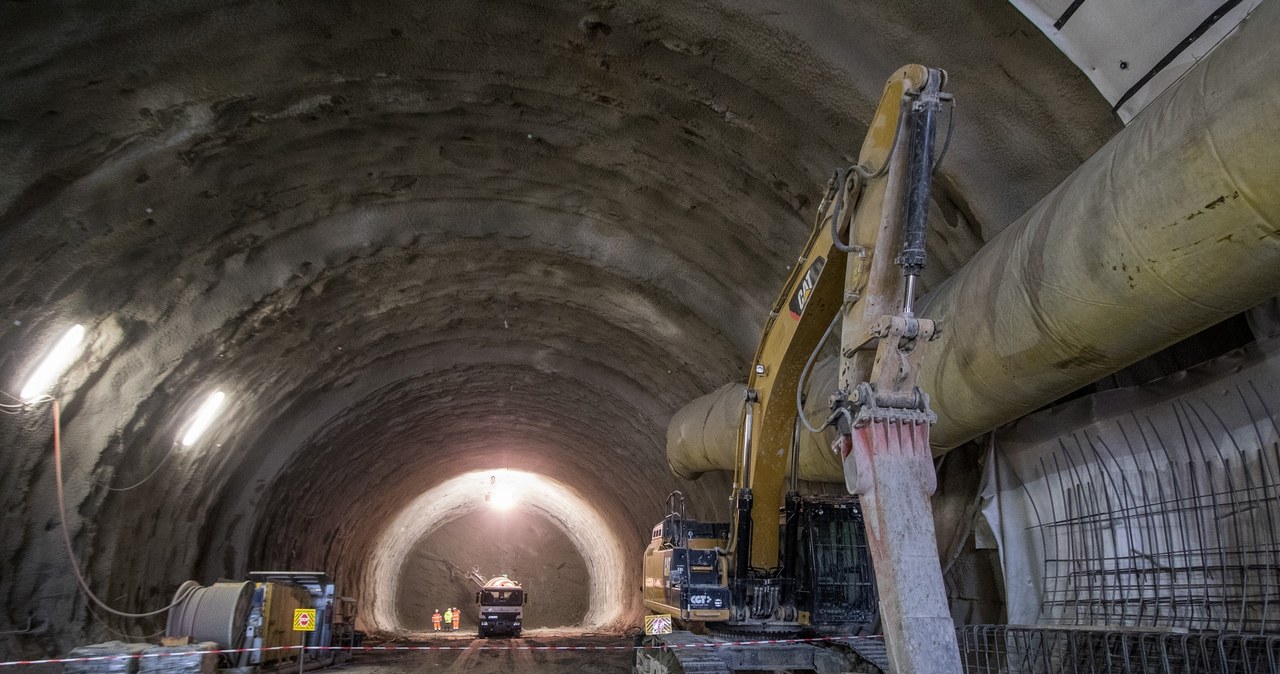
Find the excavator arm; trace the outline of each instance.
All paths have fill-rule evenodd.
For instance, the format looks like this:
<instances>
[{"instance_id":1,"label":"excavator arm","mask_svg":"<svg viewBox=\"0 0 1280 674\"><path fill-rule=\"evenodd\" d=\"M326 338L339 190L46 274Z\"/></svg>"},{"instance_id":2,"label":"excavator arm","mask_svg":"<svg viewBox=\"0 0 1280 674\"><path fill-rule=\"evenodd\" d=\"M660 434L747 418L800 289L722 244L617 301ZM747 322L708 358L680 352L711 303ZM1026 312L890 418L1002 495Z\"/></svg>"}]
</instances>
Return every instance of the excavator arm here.
<instances>
[{"instance_id":1,"label":"excavator arm","mask_svg":"<svg viewBox=\"0 0 1280 674\"><path fill-rule=\"evenodd\" d=\"M844 462L847 490L860 497L880 598L879 602L891 663L898 672L959 672L958 653L938 563L929 498L936 487L928 441L930 425L936 420L926 394L916 386L919 363L940 327L913 314L915 284L926 263L925 240L939 113L945 101L945 72L909 64L890 76L855 166L835 173L803 253L770 313L747 386L744 420L739 438L742 453L735 472L735 578L771 569L791 556L779 552L784 476L796 474L798 423L804 413L798 396L807 367L837 322L840 326L840 379L831 403L832 415L822 426L835 424L840 432L834 447ZM735 586L735 603L743 601L743 582Z\"/></svg>"},{"instance_id":2,"label":"excavator arm","mask_svg":"<svg viewBox=\"0 0 1280 674\"><path fill-rule=\"evenodd\" d=\"M859 367L849 367L850 377L869 376L868 342L874 348L869 325L892 310L905 285L893 261L900 238L907 168L905 161L890 161L909 152L910 138L902 132L904 106L925 87L930 71L923 66L909 64L890 76L854 168L836 172L820 205L811 235L768 317L747 384L744 421L739 434L740 455L735 470L735 487L741 500L744 489L751 503L750 516L744 520L742 507L735 509L734 532L741 537L746 520L751 521L748 546L740 537L735 550L748 549L747 566L766 570L779 564L779 533L776 525L790 460L797 416L796 394L810 357L834 323L842 317L842 343Z\"/></svg>"},{"instance_id":3,"label":"excavator arm","mask_svg":"<svg viewBox=\"0 0 1280 674\"><path fill-rule=\"evenodd\" d=\"M928 429L935 419L927 397L916 385L918 365L939 326L913 315L914 285L925 264L924 246L938 112L949 96L942 92L945 72L909 64L890 76L855 165L837 170L819 207L812 232L768 318L747 381L738 438L731 522L712 525L685 519L683 508L669 504L667 517L655 527L645 558L645 604L654 612L669 612L687 622L718 622L734 630L784 630L823 625L838 630L865 628L876 613L876 591L892 669L903 672L959 672L959 663L936 551L929 499L935 485L928 444ZM836 426L835 451L843 462L848 490L859 497L811 498L798 494L798 442L804 427L815 433ZM806 371L839 325L840 378L825 419L806 419L801 398ZM851 533L865 523L865 545ZM868 549L875 577L864 567Z\"/></svg>"}]
</instances>

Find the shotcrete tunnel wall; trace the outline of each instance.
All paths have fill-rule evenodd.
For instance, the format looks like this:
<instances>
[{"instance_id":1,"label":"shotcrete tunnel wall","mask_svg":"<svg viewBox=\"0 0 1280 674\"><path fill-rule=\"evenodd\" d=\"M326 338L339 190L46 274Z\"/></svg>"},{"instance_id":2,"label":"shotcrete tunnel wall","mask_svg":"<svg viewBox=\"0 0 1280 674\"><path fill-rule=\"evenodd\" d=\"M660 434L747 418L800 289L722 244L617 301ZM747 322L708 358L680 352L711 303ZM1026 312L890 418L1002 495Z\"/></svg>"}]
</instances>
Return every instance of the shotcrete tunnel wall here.
<instances>
[{"instance_id":1,"label":"shotcrete tunnel wall","mask_svg":"<svg viewBox=\"0 0 1280 674\"><path fill-rule=\"evenodd\" d=\"M63 402L70 532L91 585L124 609L162 606L182 580L240 576L257 566L324 569L358 592L380 527L426 491L464 472L504 463L578 488L637 559L667 491L683 487L699 516L724 514L727 477L691 484L670 477L662 457L662 433L672 409L742 374L770 301L803 239L827 173L858 145L886 73L911 60L948 68L961 100L954 143L941 169L931 231L940 242L935 284L1111 136L1119 124L1085 78L1010 5L977 1L941 3L923 16L917 3L747 3L409 2L220 4L199 0L113 3L65 2L0 4L0 251L0 391L17 392L35 360L68 323L88 327L87 349L54 391ZM36 619L43 632L0 638L5 653L53 653L118 631L144 635L159 625L94 616L76 591L56 528L47 407L0 418L0 550L0 628ZM175 449L173 440L205 395L218 388L229 395L223 416L199 446Z\"/></svg>"}]
</instances>

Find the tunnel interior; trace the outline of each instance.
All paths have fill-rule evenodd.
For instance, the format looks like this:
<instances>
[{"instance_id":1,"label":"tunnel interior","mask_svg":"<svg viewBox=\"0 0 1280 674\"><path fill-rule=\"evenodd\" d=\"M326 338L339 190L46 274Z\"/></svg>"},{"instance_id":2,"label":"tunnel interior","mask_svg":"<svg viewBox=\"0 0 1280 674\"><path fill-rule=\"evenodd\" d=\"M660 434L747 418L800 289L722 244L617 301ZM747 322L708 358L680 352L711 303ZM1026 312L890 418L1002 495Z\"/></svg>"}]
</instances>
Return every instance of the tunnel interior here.
<instances>
[{"instance_id":1,"label":"tunnel interior","mask_svg":"<svg viewBox=\"0 0 1280 674\"><path fill-rule=\"evenodd\" d=\"M698 518L727 518L732 475L679 480L667 468L663 433L673 412L692 399L745 377L760 329L807 233L832 169L854 158L886 77L904 62L945 67L957 100L951 146L938 169L929 215L930 263L923 290L945 279L1123 127L1121 121L1081 71L1011 4L964 0L921 10L913 3L526 2L215 3L199 0L160 3L69 1L0 4L0 251L0 391L7 395L0 420L0 622L36 630L0 639L0 652L53 654L93 640L155 633L164 619L109 616L82 597L62 543L54 476L53 421L48 403L21 404L19 392L43 356L74 323L87 330L80 353L48 392L60 401L67 530L88 586L114 606L137 612L165 605L184 579L208 583L258 570L323 570L358 596L362 629L405 634L426 629L433 609L457 605L474 625L473 568L484 576L507 573L530 589L529 625L624 630L644 613L636 587L642 551L671 491L681 489ZM226 399L211 428L189 446L181 442L201 404L216 391ZM511 510L492 508L492 476L519 488Z\"/></svg>"},{"instance_id":2,"label":"tunnel interior","mask_svg":"<svg viewBox=\"0 0 1280 674\"><path fill-rule=\"evenodd\" d=\"M450 607L462 610L462 625L476 626L478 613L474 596L478 586L469 574L474 569L489 569L479 574L486 579L503 574L518 581L533 600L524 609L523 623L529 628L573 626L582 625L587 614L589 577L586 564L572 541L547 518L525 512L496 512L476 511L452 521L427 535L414 545L399 574L396 610L402 629L411 632L425 632L431 629L431 616L434 610Z\"/></svg>"}]
</instances>

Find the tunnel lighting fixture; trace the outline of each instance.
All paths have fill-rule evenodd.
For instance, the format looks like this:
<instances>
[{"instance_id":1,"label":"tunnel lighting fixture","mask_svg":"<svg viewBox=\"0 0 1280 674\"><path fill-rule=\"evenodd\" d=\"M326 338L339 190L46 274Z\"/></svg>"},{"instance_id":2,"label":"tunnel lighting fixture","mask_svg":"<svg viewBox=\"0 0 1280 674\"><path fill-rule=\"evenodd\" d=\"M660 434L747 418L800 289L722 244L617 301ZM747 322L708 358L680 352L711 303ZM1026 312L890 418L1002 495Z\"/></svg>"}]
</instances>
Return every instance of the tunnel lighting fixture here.
<instances>
[{"instance_id":1,"label":"tunnel lighting fixture","mask_svg":"<svg viewBox=\"0 0 1280 674\"><path fill-rule=\"evenodd\" d=\"M214 391L200 407L181 440L183 446L189 447L195 444L212 423L221 409L225 399L225 394L220 391Z\"/></svg>"},{"instance_id":2,"label":"tunnel lighting fixture","mask_svg":"<svg viewBox=\"0 0 1280 674\"><path fill-rule=\"evenodd\" d=\"M68 330L36 369L20 392L20 398L25 402L31 402L44 395L51 389L58 379L76 359L81 353L80 346L85 335L85 328L78 324Z\"/></svg>"}]
</instances>

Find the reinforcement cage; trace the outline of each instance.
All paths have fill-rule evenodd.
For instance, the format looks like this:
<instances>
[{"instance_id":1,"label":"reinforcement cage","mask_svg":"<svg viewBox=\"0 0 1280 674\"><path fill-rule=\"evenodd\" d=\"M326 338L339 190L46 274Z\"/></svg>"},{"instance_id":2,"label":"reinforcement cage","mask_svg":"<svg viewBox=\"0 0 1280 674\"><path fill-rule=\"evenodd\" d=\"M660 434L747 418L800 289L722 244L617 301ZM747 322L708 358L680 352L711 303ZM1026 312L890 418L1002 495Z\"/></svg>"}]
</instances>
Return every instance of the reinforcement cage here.
<instances>
[{"instance_id":1,"label":"reinforcement cage","mask_svg":"<svg viewBox=\"0 0 1280 674\"><path fill-rule=\"evenodd\" d=\"M958 629L958 640L965 674L1008 674L1077 673L1098 674L1114 672L1152 674L1247 674L1280 672L1280 635L1199 633L1147 630L1114 630L1090 628L980 625Z\"/></svg>"}]
</instances>

